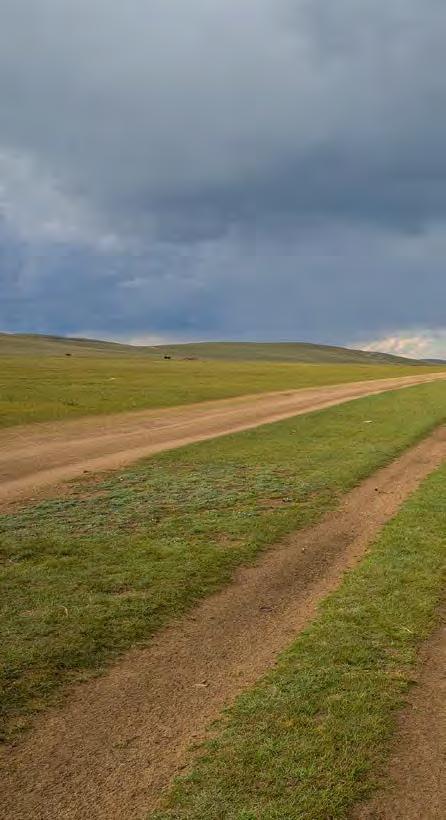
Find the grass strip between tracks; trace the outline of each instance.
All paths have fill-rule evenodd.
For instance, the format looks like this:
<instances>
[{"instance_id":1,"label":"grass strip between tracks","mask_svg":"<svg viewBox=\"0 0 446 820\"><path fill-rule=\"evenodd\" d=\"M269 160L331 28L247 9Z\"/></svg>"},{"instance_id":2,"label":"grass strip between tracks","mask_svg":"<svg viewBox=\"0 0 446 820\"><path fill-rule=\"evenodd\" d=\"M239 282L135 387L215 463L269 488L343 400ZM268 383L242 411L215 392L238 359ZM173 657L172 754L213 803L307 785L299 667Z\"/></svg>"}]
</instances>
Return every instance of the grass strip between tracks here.
<instances>
[{"instance_id":1,"label":"grass strip between tracks","mask_svg":"<svg viewBox=\"0 0 446 820\"><path fill-rule=\"evenodd\" d=\"M444 579L446 564L446 466L431 475L383 531L366 559L346 577L340 589L323 603L314 622L281 657L276 669L235 702L215 739L208 744L191 774L176 784L165 810L152 816L159 820L322 820L349 817L352 805L370 792L385 764L397 712L413 676L418 646L432 629Z\"/></svg>"}]
</instances>

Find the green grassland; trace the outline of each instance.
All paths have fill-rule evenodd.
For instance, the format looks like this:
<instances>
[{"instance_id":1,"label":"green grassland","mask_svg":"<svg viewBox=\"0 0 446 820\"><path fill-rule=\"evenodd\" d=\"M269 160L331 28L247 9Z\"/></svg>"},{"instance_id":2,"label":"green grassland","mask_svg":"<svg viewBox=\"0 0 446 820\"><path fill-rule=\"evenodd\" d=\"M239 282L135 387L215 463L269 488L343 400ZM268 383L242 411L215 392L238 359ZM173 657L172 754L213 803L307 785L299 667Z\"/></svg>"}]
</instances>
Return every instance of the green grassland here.
<instances>
[{"instance_id":1,"label":"green grassland","mask_svg":"<svg viewBox=\"0 0 446 820\"><path fill-rule=\"evenodd\" d=\"M202 756L189 776L178 782L163 811L151 816L153 820L325 820L350 817L353 804L369 794L384 771L397 712L413 677L418 646L432 630L446 570L446 466L429 478L379 537L368 557L346 577L340 589L323 603L315 620L280 659L278 667L251 690L242 695L228 713L216 738L204 748Z\"/></svg>"},{"instance_id":2,"label":"green grassland","mask_svg":"<svg viewBox=\"0 0 446 820\"><path fill-rule=\"evenodd\" d=\"M235 566L253 561L258 553L285 534L316 520L328 509L334 507L343 493L442 421L446 414L445 385L433 383L357 400L341 406L165 453L97 481L91 477L75 484L71 496L0 517L0 569L2 589L0 635L3 734L8 737L25 724L30 713L45 706L62 684L99 670L122 651L145 640L163 624L230 580Z\"/></svg>"},{"instance_id":3,"label":"green grassland","mask_svg":"<svg viewBox=\"0 0 446 820\"><path fill-rule=\"evenodd\" d=\"M0 427L30 422L71 418L92 414L111 413L129 410L165 407L260 392L298 388L370 379L413 375L419 369L409 365L337 364L301 364L282 362L252 362L166 360L140 356L67 356L35 358L30 356L0 357ZM442 369L432 366L422 368L423 373Z\"/></svg>"}]
</instances>

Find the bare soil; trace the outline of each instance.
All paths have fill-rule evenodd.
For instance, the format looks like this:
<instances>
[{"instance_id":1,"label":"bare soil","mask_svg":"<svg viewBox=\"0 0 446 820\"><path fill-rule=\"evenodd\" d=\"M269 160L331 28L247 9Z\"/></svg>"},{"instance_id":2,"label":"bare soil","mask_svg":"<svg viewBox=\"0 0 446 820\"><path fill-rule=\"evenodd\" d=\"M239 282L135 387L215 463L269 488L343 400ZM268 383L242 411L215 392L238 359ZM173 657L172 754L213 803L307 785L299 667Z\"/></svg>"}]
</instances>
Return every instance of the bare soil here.
<instances>
[{"instance_id":1,"label":"bare soil","mask_svg":"<svg viewBox=\"0 0 446 820\"><path fill-rule=\"evenodd\" d=\"M446 816L446 608L440 614L440 624L432 637L424 647L420 658L417 685L412 691L408 704L399 717L398 730L388 773L389 785L353 815L358 820L445 820Z\"/></svg>"},{"instance_id":2,"label":"bare soil","mask_svg":"<svg viewBox=\"0 0 446 820\"><path fill-rule=\"evenodd\" d=\"M0 753L0 802L5 820L131 820L136 820L155 807L174 776L192 761L191 745L205 737L207 728L233 699L274 665L277 656L312 619L319 602L339 584L343 574L359 561L381 528L425 477L446 458L446 429L440 429L346 495L338 511L328 514L320 524L294 534L262 556L257 565L239 571L230 587L199 604L188 616L158 633L145 649L132 650L104 676L72 688L63 706L50 709L36 720L34 730ZM428 734L422 742L431 743Z\"/></svg>"},{"instance_id":3,"label":"bare soil","mask_svg":"<svg viewBox=\"0 0 446 820\"><path fill-rule=\"evenodd\" d=\"M444 378L446 373L431 373L422 375L360 382L241 397L155 411L142 411L105 416L89 417L80 420L22 425L0 431L0 504L29 499L42 492L42 488L52 487L87 472L119 468L145 456L191 443L243 430L274 421L328 407L361 397Z\"/></svg>"}]
</instances>

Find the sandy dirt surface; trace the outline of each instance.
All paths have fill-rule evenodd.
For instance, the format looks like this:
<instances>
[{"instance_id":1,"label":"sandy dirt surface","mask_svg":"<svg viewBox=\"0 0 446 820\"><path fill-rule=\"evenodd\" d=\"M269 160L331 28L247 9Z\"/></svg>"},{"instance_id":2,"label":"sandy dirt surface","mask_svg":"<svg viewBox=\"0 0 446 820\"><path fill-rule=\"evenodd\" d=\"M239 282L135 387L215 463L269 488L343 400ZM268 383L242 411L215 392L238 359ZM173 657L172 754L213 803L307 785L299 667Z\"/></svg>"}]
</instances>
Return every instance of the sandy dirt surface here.
<instances>
[{"instance_id":1,"label":"sandy dirt surface","mask_svg":"<svg viewBox=\"0 0 446 820\"><path fill-rule=\"evenodd\" d=\"M345 402L360 397L403 387L446 378L446 372L360 382L241 397L156 411L144 411L106 416L89 417L74 421L43 423L8 428L0 432L0 505L31 498L45 488L54 487L85 472L119 468L145 456L191 443L239 431Z\"/></svg>"},{"instance_id":2,"label":"sandy dirt surface","mask_svg":"<svg viewBox=\"0 0 446 820\"><path fill-rule=\"evenodd\" d=\"M390 785L366 805L360 808L354 816L358 820L445 820L446 816L446 607L440 615L440 625L423 649L420 660L416 686L412 691L408 704L399 717L399 730L396 737L388 774Z\"/></svg>"},{"instance_id":3,"label":"sandy dirt surface","mask_svg":"<svg viewBox=\"0 0 446 820\"><path fill-rule=\"evenodd\" d=\"M37 718L33 730L0 753L0 803L4 820L138 820L155 807L174 776L191 762L190 745L206 736L206 729L221 713L222 708L273 666L278 655L310 621L320 600L338 585L344 572L356 564L387 520L392 517L420 482L446 458L446 428L441 428L349 493L338 510L330 513L316 526L297 532L264 554L255 566L238 571L233 582L221 592L206 599L187 616L159 632L146 648L130 651L103 676L72 688L63 706L50 709Z\"/></svg>"}]
</instances>

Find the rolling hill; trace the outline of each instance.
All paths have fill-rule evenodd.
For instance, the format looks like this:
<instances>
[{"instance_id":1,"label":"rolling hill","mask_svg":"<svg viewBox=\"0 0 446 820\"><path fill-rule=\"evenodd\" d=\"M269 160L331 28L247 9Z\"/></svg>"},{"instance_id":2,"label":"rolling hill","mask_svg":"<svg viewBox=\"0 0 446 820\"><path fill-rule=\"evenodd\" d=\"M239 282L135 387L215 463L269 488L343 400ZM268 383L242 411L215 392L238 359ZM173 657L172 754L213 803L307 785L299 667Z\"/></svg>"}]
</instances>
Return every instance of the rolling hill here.
<instances>
[{"instance_id":1,"label":"rolling hill","mask_svg":"<svg viewBox=\"0 0 446 820\"><path fill-rule=\"evenodd\" d=\"M134 357L147 356L157 358L167 356L177 359L191 358L205 360L291 362L301 363L366 364L378 364L433 365L432 361L414 360L380 352L371 352L340 347L302 342L255 343L249 342L205 342L163 345L157 346L139 346L98 340L35 334L18 334L0 333L0 356L56 357L65 355L95 357Z\"/></svg>"},{"instance_id":2,"label":"rolling hill","mask_svg":"<svg viewBox=\"0 0 446 820\"><path fill-rule=\"evenodd\" d=\"M279 361L284 362L338 364L416 364L421 364L421 362L380 352L371 352L351 349L343 347L301 342L254 343L248 342L204 342L175 345L166 345L155 348L163 354L175 357L195 357L201 359L243 360Z\"/></svg>"}]
</instances>

